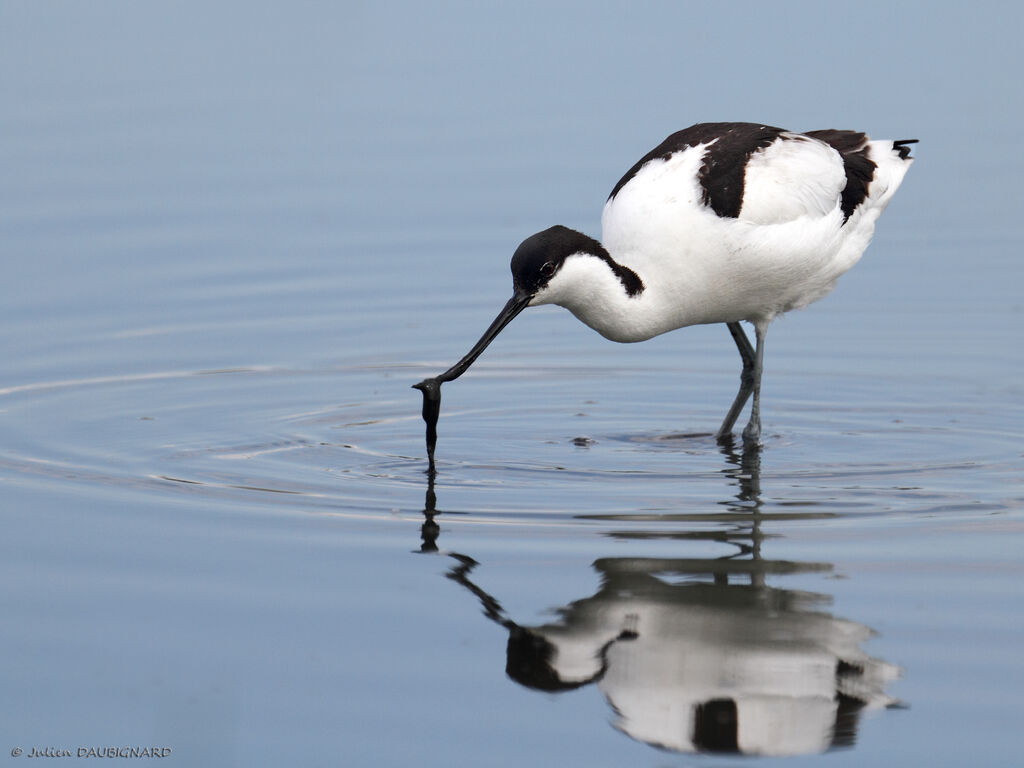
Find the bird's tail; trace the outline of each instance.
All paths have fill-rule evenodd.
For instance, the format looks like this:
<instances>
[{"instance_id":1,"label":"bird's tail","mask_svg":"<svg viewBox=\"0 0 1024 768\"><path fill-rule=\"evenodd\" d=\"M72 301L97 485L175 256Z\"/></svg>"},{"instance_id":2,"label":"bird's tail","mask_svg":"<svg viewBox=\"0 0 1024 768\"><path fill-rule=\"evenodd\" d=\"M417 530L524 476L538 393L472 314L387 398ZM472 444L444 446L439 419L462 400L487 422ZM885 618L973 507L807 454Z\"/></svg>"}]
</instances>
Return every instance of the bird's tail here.
<instances>
[{"instance_id":1,"label":"bird's tail","mask_svg":"<svg viewBox=\"0 0 1024 768\"><path fill-rule=\"evenodd\" d=\"M916 138L906 140L878 140L870 142L870 156L875 165L873 177L869 187L868 196L873 202L872 206L879 214L886 207L890 199L902 182L905 175L914 161L910 154L912 144L917 143Z\"/></svg>"},{"instance_id":2,"label":"bird's tail","mask_svg":"<svg viewBox=\"0 0 1024 768\"><path fill-rule=\"evenodd\" d=\"M915 139L910 139L908 140L897 140L893 141L893 149L898 152L900 159L906 159L910 158L910 147L907 145L918 143L919 140Z\"/></svg>"}]
</instances>

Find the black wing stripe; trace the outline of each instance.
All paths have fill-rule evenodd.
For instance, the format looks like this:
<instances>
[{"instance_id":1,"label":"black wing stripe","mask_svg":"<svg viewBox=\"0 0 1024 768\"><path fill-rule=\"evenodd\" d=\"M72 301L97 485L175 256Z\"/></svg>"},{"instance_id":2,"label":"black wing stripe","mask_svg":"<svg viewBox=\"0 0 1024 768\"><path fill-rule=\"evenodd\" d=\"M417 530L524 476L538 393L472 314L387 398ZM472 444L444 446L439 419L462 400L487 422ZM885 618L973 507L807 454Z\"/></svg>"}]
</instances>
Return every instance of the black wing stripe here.
<instances>
[{"instance_id":1,"label":"black wing stripe","mask_svg":"<svg viewBox=\"0 0 1024 768\"><path fill-rule=\"evenodd\" d=\"M856 209L866 198L877 166L868 156L868 138L864 133L846 130L827 129L805 132L807 136L826 142L840 153L843 160L846 184L841 194L841 207L845 223Z\"/></svg>"},{"instance_id":2,"label":"black wing stripe","mask_svg":"<svg viewBox=\"0 0 1024 768\"><path fill-rule=\"evenodd\" d=\"M738 218L742 206L744 177L747 162L754 153L768 146L785 133L784 129L752 123L702 123L674 133L638 161L617 183L609 196L610 201L649 162L656 159L667 160L674 154L688 148L712 142L705 151L704 162L698 173L698 179L703 191L702 201L721 217Z\"/></svg>"}]
</instances>

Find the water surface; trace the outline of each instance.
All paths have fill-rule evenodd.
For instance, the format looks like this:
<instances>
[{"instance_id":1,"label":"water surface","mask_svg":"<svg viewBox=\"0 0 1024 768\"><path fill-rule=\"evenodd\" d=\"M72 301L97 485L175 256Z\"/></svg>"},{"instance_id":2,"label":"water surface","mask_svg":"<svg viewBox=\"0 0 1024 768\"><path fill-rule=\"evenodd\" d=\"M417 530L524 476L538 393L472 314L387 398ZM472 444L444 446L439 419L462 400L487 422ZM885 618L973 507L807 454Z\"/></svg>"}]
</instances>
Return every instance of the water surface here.
<instances>
[{"instance_id":1,"label":"water surface","mask_svg":"<svg viewBox=\"0 0 1024 768\"><path fill-rule=\"evenodd\" d=\"M711 9L697 32L685 7L662 6L659 24L592 9L339 8L68 6L40 3L3 6L0 216L0 481L3 497L1 669L4 749L166 745L181 765L734 764L736 754L852 765L1013 765L1020 716L1024 443L1017 181L1021 165L1005 126L1019 116L999 75L1016 54L1008 20L944 9L879 30L869 12L829 20L808 6L784 23L773 8L744 23ZM914 165L865 258L826 300L774 323L767 340L763 452L716 444L712 436L738 386L739 360L725 327L692 328L633 346L608 343L558 308L531 309L511 324L466 376L445 386L435 480L427 476L417 380L444 370L468 349L510 294L507 260L522 237L558 221L597 235L602 200L624 169L672 130L705 119L759 119L796 128L850 127L921 140ZM864 81L901 88L839 89L829 69L800 66L808 58L831 59L836 25L890 57L864 57ZM763 39L803 39L799 55ZM968 134L986 151L963 152Z\"/></svg>"}]
</instances>

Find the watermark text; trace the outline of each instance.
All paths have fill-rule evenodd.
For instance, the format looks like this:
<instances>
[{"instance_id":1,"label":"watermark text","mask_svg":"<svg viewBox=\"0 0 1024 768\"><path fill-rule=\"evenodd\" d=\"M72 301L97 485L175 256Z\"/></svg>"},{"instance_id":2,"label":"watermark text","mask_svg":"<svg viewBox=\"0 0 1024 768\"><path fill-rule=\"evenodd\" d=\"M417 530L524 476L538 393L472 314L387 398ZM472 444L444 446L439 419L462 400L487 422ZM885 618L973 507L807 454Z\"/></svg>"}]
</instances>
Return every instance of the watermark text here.
<instances>
[{"instance_id":1,"label":"watermark text","mask_svg":"<svg viewBox=\"0 0 1024 768\"><path fill-rule=\"evenodd\" d=\"M10 751L11 757L40 758L161 758L170 756L174 750L170 747L162 746L79 746L72 748L52 746L38 747L30 747L27 751L19 746L15 746Z\"/></svg>"}]
</instances>

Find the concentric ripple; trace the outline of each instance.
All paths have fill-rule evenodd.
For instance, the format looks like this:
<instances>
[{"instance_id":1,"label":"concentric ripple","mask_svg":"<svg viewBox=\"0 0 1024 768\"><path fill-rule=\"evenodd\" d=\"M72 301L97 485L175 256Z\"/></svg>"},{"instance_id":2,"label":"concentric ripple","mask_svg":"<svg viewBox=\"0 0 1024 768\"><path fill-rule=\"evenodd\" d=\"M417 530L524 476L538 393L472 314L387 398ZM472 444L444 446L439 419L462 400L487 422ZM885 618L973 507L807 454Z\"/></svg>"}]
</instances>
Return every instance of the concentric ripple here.
<instances>
[{"instance_id":1,"label":"concentric ripple","mask_svg":"<svg viewBox=\"0 0 1024 768\"><path fill-rule=\"evenodd\" d=\"M443 406L436 480L428 484L417 396L407 388L425 369L415 365L394 365L307 370L269 367L155 372L36 382L0 389L3 437L0 470L25 482L63 482L91 488L204 498L294 511L383 516L419 512L431 506L464 520L615 526L623 522L654 527L684 520L709 523L755 513L764 519L869 521L881 517L998 512L1020 502L995 492L1020 459L1019 441L980 403L965 404L956 423L923 407L877 398L879 405L841 408L794 400L773 401L763 452L744 455L741 445L719 446L709 431L660 429L679 417L668 404L580 399L571 385L579 371L560 371L568 386L534 397L551 372L539 371L463 388ZM699 406L685 417L700 425L716 423L714 405Z\"/></svg>"}]
</instances>

